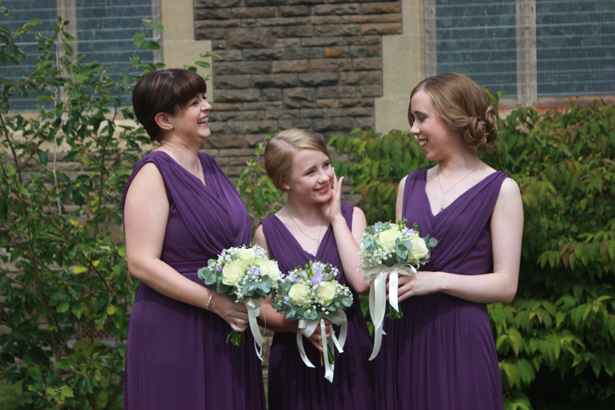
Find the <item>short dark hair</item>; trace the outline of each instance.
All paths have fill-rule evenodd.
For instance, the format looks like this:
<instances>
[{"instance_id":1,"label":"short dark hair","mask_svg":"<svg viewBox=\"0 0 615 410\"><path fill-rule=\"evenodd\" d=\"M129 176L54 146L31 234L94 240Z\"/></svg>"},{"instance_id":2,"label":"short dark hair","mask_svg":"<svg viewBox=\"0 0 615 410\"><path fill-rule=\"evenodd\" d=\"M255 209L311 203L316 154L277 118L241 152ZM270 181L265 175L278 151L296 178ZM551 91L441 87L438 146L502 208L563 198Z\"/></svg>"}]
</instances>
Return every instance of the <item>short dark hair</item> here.
<instances>
[{"instance_id":1,"label":"short dark hair","mask_svg":"<svg viewBox=\"0 0 615 410\"><path fill-rule=\"evenodd\" d=\"M203 78L195 72L184 69L167 69L149 72L140 79L133 92L133 108L138 121L143 125L151 140L160 141L162 131L156 123L155 118L158 113L177 114L193 98L200 93L206 94L206 84Z\"/></svg>"}]
</instances>

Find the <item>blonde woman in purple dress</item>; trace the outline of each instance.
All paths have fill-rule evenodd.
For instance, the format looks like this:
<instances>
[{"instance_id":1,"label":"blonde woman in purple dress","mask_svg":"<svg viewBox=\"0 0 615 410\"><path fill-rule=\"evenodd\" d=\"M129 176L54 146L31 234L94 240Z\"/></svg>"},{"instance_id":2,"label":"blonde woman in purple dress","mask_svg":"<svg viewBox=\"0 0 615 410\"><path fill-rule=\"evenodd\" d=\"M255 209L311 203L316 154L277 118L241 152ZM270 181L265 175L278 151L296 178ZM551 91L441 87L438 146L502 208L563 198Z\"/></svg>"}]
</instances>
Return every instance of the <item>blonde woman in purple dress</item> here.
<instances>
[{"instance_id":1,"label":"blonde woman in purple dress","mask_svg":"<svg viewBox=\"0 0 615 410\"><path fill-rule=\"evenodd\" d=\"M320 358L320 333L316 331L305 345L306 355L316 368L308 368L301 359L296 343L297 321L286 319L265 302L262 306L261 324L275 331L269 361L268 396L270 410L305 409L336 410L345 408L373 410L373 377L371 364L368 360L372 345L365 319L361 312L358 294L367 291L369 286L363 279L363 272L358 269L360 262L358 242L367 226L362 209L340 202L342 178L337 179L324 141L317 134L297 129L289 129L279 133L268 142L265 154L266 168L276 187L287 193L287 203L276 213L267 217L257 229L254 241L267 250L271 258L277 261L283 274L312 260L332 264L340 270L338 281L349 286L353 290L354 302L345 312L348 319L348 335L343 352L336 357L333 383L326 380Z\"/></svg>"}]
</instances>

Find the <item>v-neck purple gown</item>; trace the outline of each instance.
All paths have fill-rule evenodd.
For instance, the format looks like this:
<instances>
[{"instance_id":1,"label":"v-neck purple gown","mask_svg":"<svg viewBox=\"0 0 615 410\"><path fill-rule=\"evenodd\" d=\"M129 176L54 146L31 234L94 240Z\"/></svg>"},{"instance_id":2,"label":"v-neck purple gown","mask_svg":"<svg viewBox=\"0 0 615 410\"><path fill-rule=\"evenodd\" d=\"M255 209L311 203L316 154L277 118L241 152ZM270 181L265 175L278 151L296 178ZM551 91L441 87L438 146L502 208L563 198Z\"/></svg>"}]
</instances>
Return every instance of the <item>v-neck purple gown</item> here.
<instances>
[{"instance_id":1,"label":"v-neck purple gown","mask_svg":"<svg viewBox=\"0 0 615 410\"><path fill-rule=\"evenodd\" d=\"M275 333L270 353L268 377L268 392L269 410L304 410L309 409L320 410L361 409L370 410L374 409L373 392L373 371L372 363L368 361L372 345L365 319L361 311L358 296L353 290L354 301L352 306L345 311L348 318L348 334L343 353L336 357L333 384L324 378L324 369L321 363L320 352L304 337L304 345L308 358L317 368L308 368L302 361L297 346L295 333ZM296 267L305 265L311 260L316 260L336 266L340 271L338 281L343 284L347 284L331 225L326 231L315 256L305 251L277 216L271 215L261 222L270 256L277 261L282 272L286 273ZM342 204L342 212L349 227L352 226L353 205Z\"/></svg>"},{"instance_id":2,"label":"v-neck purple gown","mask_svg":"<svg viewBox=\"0 0 615 410\"><path fill-rule=\"evenodd\" d=\"M392 320L385 319L382 349L376 359L376 391L378 408L385 410L486 410L503 409L503 395L497 356L486 305L467 301L441 293L411 297L400 304L404 316L400 319ZM493 267L490 225L491 217L502 183L507 176L504 172L492 173L463 194L437 215L433 215L425 190L427 170L412 172L406 179L402 216L411 224L418 223L421 236L429 235L438 239L438 246L432 250L430 261L420 270L452 272L467 275L485 274L492 271Z\"/></svg>"},{"instance_id":3,"label":"v-neck purple gown","mask_svg":"<svg viewBox=\"0 0 615 410\"><path fill-rule=\"evenodd\" d=\"M265 401L261 365L255 353L250 332L246 332L246 343L238 348L225 342L231 328L221 317L206 310L168 298L140 282L136 292L129 326L124 381L124 410L142 410L265 409ZM156 165L163 177L170 206L169 217L162 250L161 259L191 280L201 284L196 271L207 264L208 259L215 258L225 248L250 244L251 222L244 203L232 183L210 155L199 153L205 176L207 187L162 151L154 151L144 157L136 166L126 186L126 192L136 174L143 165L150 162Z\"/></svg>"}]
</instances>

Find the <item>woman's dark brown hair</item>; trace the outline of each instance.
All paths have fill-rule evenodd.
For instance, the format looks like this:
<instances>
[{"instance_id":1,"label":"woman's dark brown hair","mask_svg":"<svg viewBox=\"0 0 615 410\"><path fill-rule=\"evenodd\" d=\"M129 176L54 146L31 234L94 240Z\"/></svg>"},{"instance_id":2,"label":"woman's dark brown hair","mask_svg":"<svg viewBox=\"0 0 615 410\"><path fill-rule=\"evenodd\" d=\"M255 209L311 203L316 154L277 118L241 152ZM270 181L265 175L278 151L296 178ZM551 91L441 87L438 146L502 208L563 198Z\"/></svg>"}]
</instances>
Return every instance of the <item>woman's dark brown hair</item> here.
<instances>
[{"instance_id":1,"label":"woman's dark brown hair","mask_svg":"<svg viewBox=\"0 0 615 410\"><path fill-rule=\"evenodd\" d=\"M206 94L206 84L203 78L195 72L184 69L165 69L151 72L145 75L137 84L133 92L133 108L138 120L144 127L152 141L160 141L162 129L157 125L155 118L158 113L166 113L174 116L184 107L199 93Z\"/></svg>"}]
</instances>

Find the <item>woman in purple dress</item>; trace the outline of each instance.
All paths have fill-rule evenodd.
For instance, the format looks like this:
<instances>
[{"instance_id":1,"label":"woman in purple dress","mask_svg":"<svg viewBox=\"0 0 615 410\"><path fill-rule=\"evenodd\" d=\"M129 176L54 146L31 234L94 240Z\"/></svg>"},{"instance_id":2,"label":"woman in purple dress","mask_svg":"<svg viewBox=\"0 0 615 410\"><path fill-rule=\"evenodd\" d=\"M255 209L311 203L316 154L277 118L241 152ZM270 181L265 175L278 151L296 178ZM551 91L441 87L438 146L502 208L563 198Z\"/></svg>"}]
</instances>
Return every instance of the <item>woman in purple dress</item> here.
<instances>
[{"instance_id":1,"label":"woman in purple dress","mask_svg":"<svg viewBox=\"0 0 615 410\"><path fill-rule=\"evenodd\" d=\"M342 178L337 181L326 146L319 136L305 130L289 129L279 133L268 142L265 154L266 168L276 187L287 192L287 202L277 213L266 218L257 229L254 241L268 251L271 258L277 261L283 273L316 260L336 266L340 272L338 282L350 285L354 298L353 305L345 310L348 320L348 335L343 353L336 357L333 382L326 380L320 357L321 333L315 332L305 346L306 355L317 368L309 368L302 361L296 343L297 322L285 318L265 302L262 307L261 324L275 331L269 359L268 396L270 410L304 409L373 409L373 375L369 358L372 345L364 316L361 311L357 293L366 292L370 286L363 279L363 272L358 269L360 262L358 243L366 227L365 217L361 209L340 202Z\"/></svg>"},{"instance_id":2,"label":"woman in purple dress","mask_svg":"<svg viewBox=\"0 0 615 410\"><path fill-rule=\"evenodd\" d=\"M401 181L398 193L396 217L407 219L409 224L418 223L421 236L429 235L438 239L438 246L432 249L430 261L414 276L400 278L398 292L403 319L385 320L383 345L376 362L376 392L379 409L446 410L487 410L503 408L503 396L497 356L486 303L510 303L515 295L518 281L523 225L523 210L518 184L504 173L493 169L478 158L476 150L482 151L498 136L493 111L482 89L468 77L454 73L446 73L425 79L412 90L408 116L412 133L417 139L428 160L438 162L433 168L415 171Z\"/></svg>"},{"instance_id":3,"label":"woman in purple dress","mask_svg":"<svg viewBox=\"0 0 615 410\"><path fill-rule=\"evenodd\" d=\"M210 136L208 117L211 106L205 99L206 84L200 76L188 70L173 69L150 72L141 79L133 92L133 106L137 117L153 140L161 145L138 162L128 182L123 199L124 224L128 270L139 281L129 325L124 383L124 410L185 409L265 409L265 403L261 366L253 350L251 335L246 334L248 341L239 348L225 342L230 330L245 331L248 323L246 307L205 287L197 277L197 270L227 247L246 245L250 243L251 223L245 205L231 182L211 156L199 152L200 145Z\"/></svg>"}]
</instances>

